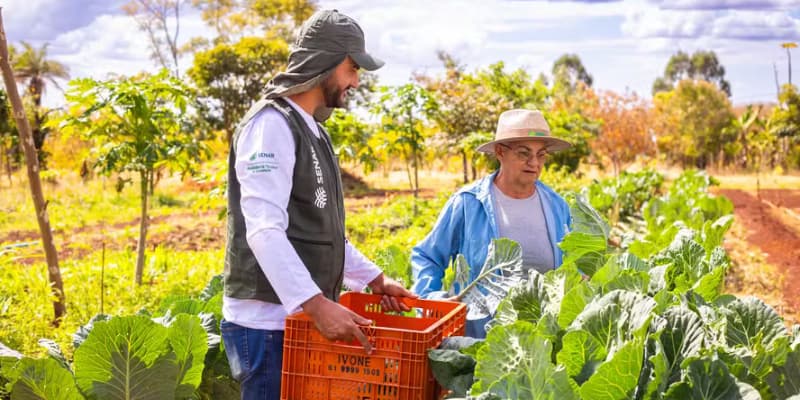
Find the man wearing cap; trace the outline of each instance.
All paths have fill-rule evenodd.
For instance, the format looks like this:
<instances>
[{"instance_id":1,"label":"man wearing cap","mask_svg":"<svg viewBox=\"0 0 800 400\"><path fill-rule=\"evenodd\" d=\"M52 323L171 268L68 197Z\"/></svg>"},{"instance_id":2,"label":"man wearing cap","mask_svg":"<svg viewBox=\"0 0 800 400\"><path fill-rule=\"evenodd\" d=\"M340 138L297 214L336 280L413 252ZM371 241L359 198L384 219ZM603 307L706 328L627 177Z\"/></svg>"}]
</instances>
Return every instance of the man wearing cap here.
<instances>
[{"instance_id":1,"label":"man wearing cap","mask_svg":"<svg viewBox=\"0 0 800 400\"><path fill-rule=\"evenodd\" d=\"M568 231L571 221L568 204L558 194L538 180L549 154L570 147L568 142L551 136L549 127L541 112L529 110L510 110L501 114L497 126L495 140L481 145L477 151L496 155L501 167L490 175L462 188L448 200L433 229L412 251L411 259L414 281L413 291L425 298L438 299L447 298L447 292L441 290L446 268L461 253L471 268L470 279L474 281L485 261L491 239L506 237L519 243L522 249L523 267L543 273L558 267L562 261L562 253L557 245ZM486 337L485 324L490 318L466 322L467 336Z\"/></svg>"},{"instance_id":2,"label":"man wearing cap","mask_svg":"<svg viewBox=\"0 0 800 400\"><path fill-rule=\"evenodd\" d=\"M287 70L276 75L267 85L265 97L250 109L239 124L231 142L228 178L228 234L225 260L222 335L232 374L241 384L242 399L279 399L280 393L283 334L287 314L302 310L311 317L322 334L330 340L360 340L368 353L372 347L359 327L372 322L335 303L343 284L353 291L369 286L373 293L384 294L382 305L391 310L408 310L395 296L415 296L387 277L345 239L343 198L340 174L328 134L318 122L326 120L333 108L344 107L347 90L358 87L358 69L377 70L384 63L366 53L363 32L354 20L333 9L316 13L304 23L290 54Z\"/></svg>"}]
</instances>

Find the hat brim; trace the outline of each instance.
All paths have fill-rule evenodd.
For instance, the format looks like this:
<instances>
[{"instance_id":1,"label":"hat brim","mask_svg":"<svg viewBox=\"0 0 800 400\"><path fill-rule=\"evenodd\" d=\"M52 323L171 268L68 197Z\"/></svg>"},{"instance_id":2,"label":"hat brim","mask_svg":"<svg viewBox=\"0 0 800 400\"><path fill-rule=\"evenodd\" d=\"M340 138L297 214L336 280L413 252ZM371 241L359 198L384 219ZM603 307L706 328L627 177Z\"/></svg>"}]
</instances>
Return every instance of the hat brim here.
<instances>
[{"instance_id":1,"label":"hat brim","mask_svg":"<svg viewBox=\"0 0 800 400\"><path fill-rule=\"evenodd\" d=\"M564 150L570 148L572 144L564 140L553 137L517 137L515 138L509 138L488 142L480 146L476 149L477 151L489 154L494 154L495 145L499 144L530 140L544 142L546 145L547 152L555 152Z\"/></svg>"},{"instance_id":2,"label":"hat brim","mask_svg":"<svg viewBox=\"0 0 800 400\"><path fill-rule=\"evenodd\" d=\"M372 56L365 52L361 52L357 53L349 53L350 56L360 68L362 68L368 71L374 71L382 67L385 63L381 60Z\"/></svg>"}]
</instances>

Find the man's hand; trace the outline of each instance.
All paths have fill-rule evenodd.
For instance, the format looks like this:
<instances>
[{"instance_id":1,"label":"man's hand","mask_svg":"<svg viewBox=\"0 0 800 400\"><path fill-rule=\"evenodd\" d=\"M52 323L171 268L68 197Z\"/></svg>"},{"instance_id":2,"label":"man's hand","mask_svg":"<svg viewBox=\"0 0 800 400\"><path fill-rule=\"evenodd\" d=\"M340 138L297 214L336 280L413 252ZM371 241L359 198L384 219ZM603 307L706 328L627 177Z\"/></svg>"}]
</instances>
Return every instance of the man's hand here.
<instances>
[{"instance_id":1,"label":"man's hand","mask_svg":"<svg viewBox=\"0 0 800 400\"><path fill-rule=\"evenodd\" d=\"M416 298L418 296L404 288L400 283L390 278L386 277L382 273L368 284L374 294L382 294L384 295L380 302L383 309L393 311L400 312L409 311L411 308L404 304L398 297L405 297Z\"/></svg>"},{"instance_id":2,"label":"man's hand","mask_svg":"<svg viewBox=\"0 0 800 400\"><path fill-rule=\"evenodd\" d=\"M349 341L355 338L362 344L367 354L372 353L372 346L365 335L358 326L368 326L372 324L371 320L364 318L343 306L326 298L322 294L318 294L302 304L303 311L310 316L323 336L329 340L334 340Z\"/></svg>"}]
</instances>

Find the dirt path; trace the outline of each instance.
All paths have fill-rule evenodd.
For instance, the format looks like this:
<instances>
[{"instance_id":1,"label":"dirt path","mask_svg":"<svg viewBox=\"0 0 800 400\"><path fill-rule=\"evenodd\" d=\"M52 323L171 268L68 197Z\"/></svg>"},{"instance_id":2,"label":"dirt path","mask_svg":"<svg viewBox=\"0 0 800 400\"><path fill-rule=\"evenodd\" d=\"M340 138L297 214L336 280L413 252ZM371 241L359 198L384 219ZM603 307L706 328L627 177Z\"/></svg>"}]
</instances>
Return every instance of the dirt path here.
<instances>
[{"instance_id":1,"label":"dirt path","mask_svg":"<svg viewBox=\"0 0 800 400\"><path fill-rule=\"evenodd\" d=\"M764 201L760 201L755 195L742 190L732 189L719 189L718 193L727 197L733 202L736 219L744 228L747 241L765 253L767 262L778 268L783 277L783 299L788 308L784 313L797 315L800 310L800 236L798 229L800 221L795 221L789 214L785 214L786 210L793 214L800 210L800 192L785 190L762 190L761 196Z\"/></svg>"}]
</instances>

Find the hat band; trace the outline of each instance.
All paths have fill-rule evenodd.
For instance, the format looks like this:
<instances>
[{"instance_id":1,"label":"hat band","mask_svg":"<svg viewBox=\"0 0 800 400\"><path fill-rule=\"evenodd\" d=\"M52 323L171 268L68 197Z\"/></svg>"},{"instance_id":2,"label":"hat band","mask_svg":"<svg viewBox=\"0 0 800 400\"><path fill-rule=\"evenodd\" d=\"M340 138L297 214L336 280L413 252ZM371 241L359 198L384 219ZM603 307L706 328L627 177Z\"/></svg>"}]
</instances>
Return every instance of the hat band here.
<instances>
[{"instance_id":1,"label":"hat band","mask_svg":"<svg viewBox=\"0 0 800 400\"><path fill-rule=\"evenodd\" d=\"M529 131L528 134L529 137L544 137L549 136L546 132L534 131Z\"/></svg>"}]
</instances>

